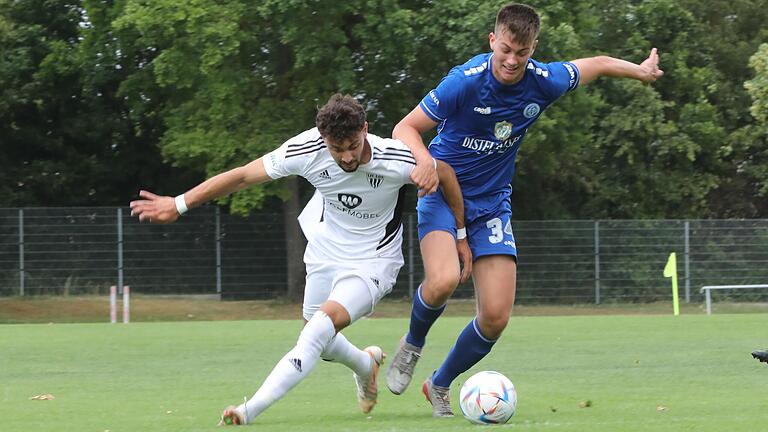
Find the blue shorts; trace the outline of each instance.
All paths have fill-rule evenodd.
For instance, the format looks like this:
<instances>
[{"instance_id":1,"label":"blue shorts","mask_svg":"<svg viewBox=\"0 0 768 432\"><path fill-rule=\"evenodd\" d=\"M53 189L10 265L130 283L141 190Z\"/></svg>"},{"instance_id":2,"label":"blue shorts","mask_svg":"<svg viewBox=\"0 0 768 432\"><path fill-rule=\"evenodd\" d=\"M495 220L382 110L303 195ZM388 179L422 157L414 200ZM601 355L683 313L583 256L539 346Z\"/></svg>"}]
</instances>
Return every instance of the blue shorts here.
<instances>
[{"instance_id":1,"label":"blue shorts","mask_svg":"<svg viewBox=\"0 0 768 432\"><path fill-rule=\"evenodd\" d=\"M511 203L507 197L501 196L488 199L465 199L465 221L469 245L474 259L488 255L509 255L517 257L516 245L511 225ZM455 218L441 192L439 191L419 199L417 204L418 220L418 232L420 241L430 232L438 230L447 231L456 237L456 229Z\"/></svg>"}]
</instances>

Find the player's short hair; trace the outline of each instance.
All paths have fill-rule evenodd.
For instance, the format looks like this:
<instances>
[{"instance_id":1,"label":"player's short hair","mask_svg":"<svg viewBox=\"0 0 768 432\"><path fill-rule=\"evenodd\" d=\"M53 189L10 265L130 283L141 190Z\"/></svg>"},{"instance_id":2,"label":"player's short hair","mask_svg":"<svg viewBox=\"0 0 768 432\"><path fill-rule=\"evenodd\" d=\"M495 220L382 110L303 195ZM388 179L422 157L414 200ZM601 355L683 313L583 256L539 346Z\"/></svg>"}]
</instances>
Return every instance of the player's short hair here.
<instances>
[{"instance_id":1,"label":"player's short hair","mask_svg":"<svg viewBox=\"0 0 768 432\"><path fill-rule=\"evenodd\" d=\"M514 40L522 44L530 44L538 38L540 27L540 17L534 8L524 4L510 3L500 9L497 15L494 32L499 33L503 31L507 32L512 35Z\"/></svg>"},{"instance_id":2,"label":"player's short hair","mask_svg":"<svg viewBox=\"0 0 768 432\"><path fill-rule=\"evenodd\" d=\"M366 121L366 112L364 108L356 99L349 95L343 95L338 93L333 95L325 105L319 109L316 118L316 124L321 136L340 142L352 137L363 129Z\"/></svg>"}]
</instances>

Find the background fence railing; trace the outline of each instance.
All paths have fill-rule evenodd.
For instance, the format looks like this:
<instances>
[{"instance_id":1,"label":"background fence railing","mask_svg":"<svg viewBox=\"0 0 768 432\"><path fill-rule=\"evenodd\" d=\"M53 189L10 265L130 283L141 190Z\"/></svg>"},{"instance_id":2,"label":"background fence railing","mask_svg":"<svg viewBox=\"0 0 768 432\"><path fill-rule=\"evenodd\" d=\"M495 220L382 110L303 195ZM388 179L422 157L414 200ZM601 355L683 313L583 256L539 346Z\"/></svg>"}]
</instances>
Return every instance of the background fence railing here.
<instances>
[{"instance_id":1,"label":"background fence railing","mask_svg":"<svg viewBox=\"0 0 768 432\"><path fill-rule=\"evenodd\" d=\"M129 285L135 294L220 294L226 298L275 298L285 294L286 264L283 218L279 213L256 213L247 218L227 214L214 205L196 209L172 225L141 224L124 208L0 208L0 296L107 294L110 285ZM670 252L677 252L681 301L703 301L698 288L704 285L768 283L768 219L750 220L617 220L517 221L513 223L519 254L517 303L558 303L562 304L648 302L671 298L670 282L661 275ZM417 242L415 214L408 214L404 222L404 262L393 297L410 297L424 275ZM737 290L716 294L737 300L768 301L768 290ZM473 288L469 282L459 287L455 296L471 297Z\"/></svg>"}]
</instances>

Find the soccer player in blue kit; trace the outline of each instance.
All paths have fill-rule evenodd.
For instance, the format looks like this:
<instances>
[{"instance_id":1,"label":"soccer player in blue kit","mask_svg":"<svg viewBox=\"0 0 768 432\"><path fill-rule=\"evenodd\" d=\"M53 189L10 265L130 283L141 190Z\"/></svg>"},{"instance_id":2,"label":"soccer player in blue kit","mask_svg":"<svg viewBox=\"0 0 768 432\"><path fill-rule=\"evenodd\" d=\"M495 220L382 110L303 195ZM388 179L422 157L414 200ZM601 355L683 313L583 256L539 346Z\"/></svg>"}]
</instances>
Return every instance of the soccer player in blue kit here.
<instances>
[{"instance_id":1,"label":"soccer player in blue kit","mask_svg":"<svg viewBox=\"0 0 768 432\"><path fill-rule=\"evenodd\" d=\"M640 64L604 56L562 62L542 63L531 59L538 42L540 19L534 8L520 4L510 4L500 8L493 33L489 34L491 53L481 54L452 69L393 130L393 137L407 144L418 161L412 178L421 191L418 206L418 230L426 277L414 297L409 331L403 338L387 373L387 385L394 394L401 394L409 384L430 328L445 308L445 303L459 283L460 267L455 241L467 236L474 260L472 272L478 315L462 330L443 364L423 383L422 390L432 405L434 417L453 417L449 396L449 386L456 377L476 364L488 354L506 326L514 302L516 286L516 246L511 225L511 186L518 149L528 129L548 106L566 93L601 76L629 78L651 83L664 74L659 68L656 49ZM457 230L450 210L441 194L435 190L436 177L432 168L432 157L446 162L454 168L465 199L465 229ZM421 134L436 127L438 132L427 150L424 146Z\"/></svg>"}]
</instances>

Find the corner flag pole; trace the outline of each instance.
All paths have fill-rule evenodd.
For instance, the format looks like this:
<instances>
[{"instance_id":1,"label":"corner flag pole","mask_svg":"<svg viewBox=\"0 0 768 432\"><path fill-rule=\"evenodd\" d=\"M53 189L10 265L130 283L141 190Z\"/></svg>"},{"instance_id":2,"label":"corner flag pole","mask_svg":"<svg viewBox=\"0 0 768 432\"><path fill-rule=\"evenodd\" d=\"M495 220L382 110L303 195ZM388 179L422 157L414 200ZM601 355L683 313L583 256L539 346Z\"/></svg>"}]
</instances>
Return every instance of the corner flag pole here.
<instances>
[{"instance_id":1,"label":"corner flag pole","mask_svg":"<svg viewBox=\"0 0 768 432\"><path fill-rule=\"evenodd\" d=\"M670 277L672 280L672 289L673 305L674 315L677 316L679 315L678 283L677 270L676 257L676 253L672 252L669 257L664 269L663 274L664 277Z\"/></svg>"}]
</instances>

